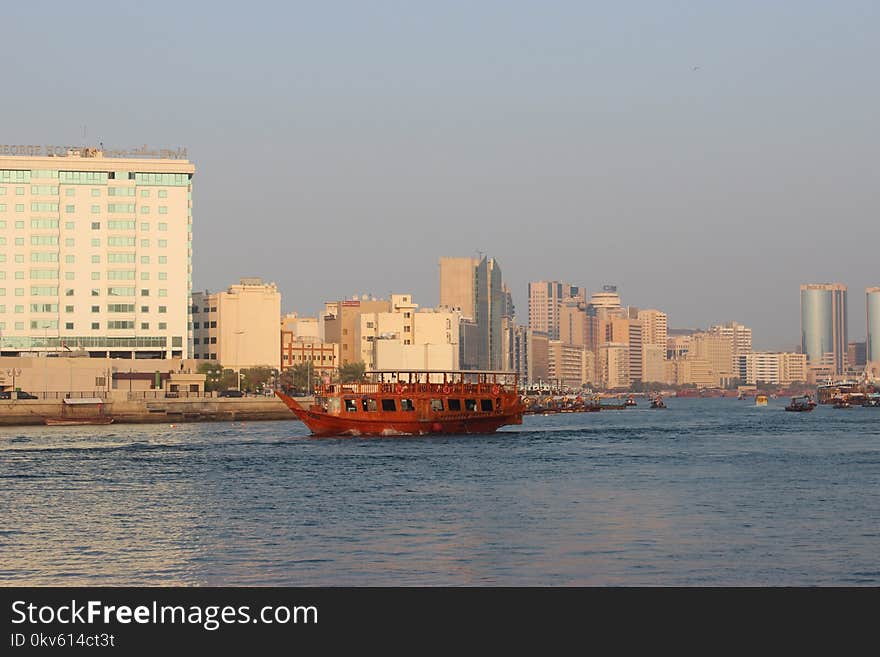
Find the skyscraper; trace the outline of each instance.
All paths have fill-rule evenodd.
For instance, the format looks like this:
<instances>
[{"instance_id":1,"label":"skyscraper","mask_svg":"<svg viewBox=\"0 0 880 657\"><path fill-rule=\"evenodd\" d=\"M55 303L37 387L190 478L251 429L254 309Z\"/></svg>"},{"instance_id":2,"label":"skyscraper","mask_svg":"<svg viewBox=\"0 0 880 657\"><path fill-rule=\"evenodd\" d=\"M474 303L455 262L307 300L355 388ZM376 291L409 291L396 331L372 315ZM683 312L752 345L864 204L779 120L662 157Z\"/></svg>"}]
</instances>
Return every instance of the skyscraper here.
<instances>
[{"instance_id":1,"label":"skyscraper","mask_svg":"<svg viewBox=\"0 0 880 657\"><path fill-rule=\"evenodd\" d=\"M847 286L840 284L805 284L800 287L801 303L802 352L807 355L808 367L832 375L839 375L844 373L846 365L847 343Z\"/></svg>"},{"instance_id":2,"label":"skyscraper","mask_svg":"<svg viewBox=\"0 0 880 657\"><path fill-rule=\"evenodd\" d=\"M866 289L866 305L867 325L866 354L868 362L880 362L880 287L870 287Z\"/></svg>"},{"instance_id":3,"label":"skyscraper","mask_svg":"<svg viewBox=\"0 0 880 657\"><path fill-rule=\"evenodd\" d=\"M512 313L512 298L503 284L500 266L496 260L484 256L480 258L464 257L440 257L440 305L461 309L463 318L473 320L475 329L463 331L462 344L472 350L475 337L477 343L475 347L476 363L471 362L466 354L461 357L461 368L474 367L487 370L501 370L504 366L504 339L502 318Z\"/></svg>"},{"instance_id":4,"label":"skyscraper","mask_svg":"<svg viewBox=\"0 0 880 657\"><path fill-rule=\"evenodd\" d=\"M585 302L585 288L558 281L533 281L528 284L529 300L529 326L534 330L546 332L552 341L560 339L560 314L563 303L568 299L577 298Z\"/></svg>"}]
</instances>

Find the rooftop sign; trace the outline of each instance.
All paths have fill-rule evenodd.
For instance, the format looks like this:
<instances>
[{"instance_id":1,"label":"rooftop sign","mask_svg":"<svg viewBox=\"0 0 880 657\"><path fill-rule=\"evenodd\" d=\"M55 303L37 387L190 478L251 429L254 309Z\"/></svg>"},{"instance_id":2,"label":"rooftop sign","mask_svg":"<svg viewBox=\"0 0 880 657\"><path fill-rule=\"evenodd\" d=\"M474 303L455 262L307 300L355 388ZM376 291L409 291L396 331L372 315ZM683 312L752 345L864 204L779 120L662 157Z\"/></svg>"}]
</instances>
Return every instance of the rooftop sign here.
<instances>
[{"instance_id":1,"label":"rooftop sign","mask_svg":"<svg viewBox=\"0 0 880 657\"><path fill-rule=\"evenodd\" d=\"M169 159L187 159L187 147L178 147L174 149L164 148L151 148L147 145L129 149L100 148L62 145L16 145L0 144L0 156L16 156L39 157L49 156L64 157L70 156L79 157L132 158Z\"/></svg>"}]
</instances>

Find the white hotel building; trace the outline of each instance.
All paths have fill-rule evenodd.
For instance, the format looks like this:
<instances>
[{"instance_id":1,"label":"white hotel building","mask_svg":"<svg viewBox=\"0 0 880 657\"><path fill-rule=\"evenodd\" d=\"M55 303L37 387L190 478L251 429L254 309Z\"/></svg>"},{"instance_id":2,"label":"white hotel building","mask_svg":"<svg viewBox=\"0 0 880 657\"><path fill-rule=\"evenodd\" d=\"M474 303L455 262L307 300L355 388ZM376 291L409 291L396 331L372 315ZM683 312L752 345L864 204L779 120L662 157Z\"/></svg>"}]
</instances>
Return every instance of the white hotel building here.
<instances>
[{"instance_id":1,"label":"white hotel building","mask_svg":"<svg viewBox=\"0 0 880 657\"><path fill-rule=\"evenodd\" d=\"M191 285L192 207L191 194L194 165L183 159L149 159L106 157L97 149L81 149L58 156L0 156L0 349L3 355L48 352L64 349L88 351L92 357L189 358Z\"/></svg>"}]
</instances>

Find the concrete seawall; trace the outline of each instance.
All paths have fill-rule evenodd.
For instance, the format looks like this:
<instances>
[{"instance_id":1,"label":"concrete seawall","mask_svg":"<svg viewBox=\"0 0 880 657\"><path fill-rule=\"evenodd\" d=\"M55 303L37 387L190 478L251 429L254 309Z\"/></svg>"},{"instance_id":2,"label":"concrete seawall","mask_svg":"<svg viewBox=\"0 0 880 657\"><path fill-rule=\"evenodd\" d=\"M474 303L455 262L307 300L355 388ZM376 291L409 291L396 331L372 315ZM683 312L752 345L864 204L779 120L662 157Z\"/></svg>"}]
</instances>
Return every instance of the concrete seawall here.
<instances>
[{"instance_id":1,"label":"concrete seawall","mask_svg":"<svg viewBox=\"0 0 880 657\"><path fill-rule=\"evenodd\" d=\"M245 397L236 398L142 399L136 400L109 398L104 406L104 414L114 418L114 423L174 423L212 421L295 420L295 415L276 397ZM48 400L0 400L0 425L10 426L44 424L46 418L56 418L62 415L63 401L52 399ZM96 415L96 410L76 408L72 411L68 408L68 415L82 416Z\"/></svg>"}]
</instances>

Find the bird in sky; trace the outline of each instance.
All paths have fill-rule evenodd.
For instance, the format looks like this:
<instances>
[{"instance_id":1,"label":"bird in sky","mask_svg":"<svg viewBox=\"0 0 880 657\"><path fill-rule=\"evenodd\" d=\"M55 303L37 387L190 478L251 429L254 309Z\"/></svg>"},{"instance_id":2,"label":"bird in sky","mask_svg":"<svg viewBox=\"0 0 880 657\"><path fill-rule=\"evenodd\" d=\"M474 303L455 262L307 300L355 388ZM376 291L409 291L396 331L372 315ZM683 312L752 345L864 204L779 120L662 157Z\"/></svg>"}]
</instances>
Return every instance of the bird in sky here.
<instances>
[{"instance_id":1,"label":"bird in sky","mask_svg":"<svg viewBox=\"0 0 880 657\"><path fill-rule=\"evenodd\" d=\"M700 69L700 67L698 66L694 66L692 70L695 71Z\"/></svg>"}]
</instances>

